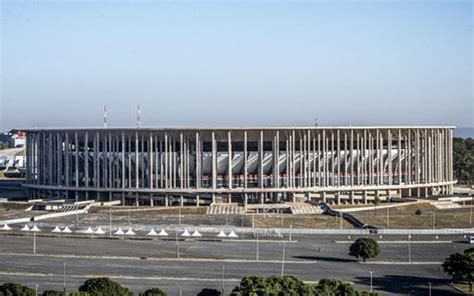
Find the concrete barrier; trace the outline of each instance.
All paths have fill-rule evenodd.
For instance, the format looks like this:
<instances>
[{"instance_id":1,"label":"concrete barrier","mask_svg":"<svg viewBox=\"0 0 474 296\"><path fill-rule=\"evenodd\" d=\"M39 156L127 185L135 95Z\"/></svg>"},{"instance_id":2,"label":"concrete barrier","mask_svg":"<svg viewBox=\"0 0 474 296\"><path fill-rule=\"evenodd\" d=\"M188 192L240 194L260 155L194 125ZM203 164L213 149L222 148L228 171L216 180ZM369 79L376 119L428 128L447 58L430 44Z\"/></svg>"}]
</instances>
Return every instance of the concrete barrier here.
<instances>
[{"instance_id":1,"label":"concrete barrier","mask_svg":"<svg viewBox=\"0 0 474 296\"><path fill-rule=\"evenodd\" d=\"M90 206L86 206L84 209L74 210L75 211L62 212L45 214L41 215L22 218L12 219L1 221L0 220L0 225L7 224L13 224L26 223L30 222L39 221L55 218L73 215L80 214L85 214L89 210Z\"/></svg>"}]
</instances>

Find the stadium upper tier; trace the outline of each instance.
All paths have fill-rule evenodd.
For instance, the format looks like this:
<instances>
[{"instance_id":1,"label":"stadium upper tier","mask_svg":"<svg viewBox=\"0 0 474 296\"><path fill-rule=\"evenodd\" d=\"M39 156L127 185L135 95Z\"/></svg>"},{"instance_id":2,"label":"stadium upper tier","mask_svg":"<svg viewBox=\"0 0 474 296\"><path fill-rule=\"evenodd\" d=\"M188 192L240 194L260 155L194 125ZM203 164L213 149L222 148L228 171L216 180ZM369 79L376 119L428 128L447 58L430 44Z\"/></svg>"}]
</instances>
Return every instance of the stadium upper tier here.
<instances>
[{"instance_id":1,"label":"stadium upper tier","mask_svg":"<svg viewBox=\"0 0 474 296\"><path fill-rule=\"evenodd\" d=\"M454 184L452 166L452 142L453 126L405 127L285 127L263 128L167 128L151 129L147 128L127 129L104 128L98 129L36 129L27 131L27 177L25 185L30 190L30 197L63 197L81 199L120 199L124 202L132 197L134 201L150 199L166 204L177 197L182 204L201 200L204 205L220 198L244 203L253 202L275 202L294 200L296 196L326 198L326 194L347 194L353 199L356 193L365 195L369 192L392 194L403 196L425 196L431 194L449 194Z\"/></svg>"}]
</instances>

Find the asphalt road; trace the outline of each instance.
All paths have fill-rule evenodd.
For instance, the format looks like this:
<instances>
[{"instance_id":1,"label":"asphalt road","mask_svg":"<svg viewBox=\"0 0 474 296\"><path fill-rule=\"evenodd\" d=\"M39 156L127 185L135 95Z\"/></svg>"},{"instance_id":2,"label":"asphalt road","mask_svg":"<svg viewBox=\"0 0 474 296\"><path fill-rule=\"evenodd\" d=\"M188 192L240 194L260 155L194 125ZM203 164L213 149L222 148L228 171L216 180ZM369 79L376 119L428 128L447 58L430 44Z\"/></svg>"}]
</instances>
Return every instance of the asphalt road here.
<instances>
[{"instance_id":1,"label":"asphalt road","mask_svg":"<svg viewBox=\"0 0 474 296\"><path fill-rule=\"evenodd\" d=\"M448 282L439 265L449 254L469 248L469 244L462 242L462 236L440 236L437 243L430 243L435 238L426 236L414 236L410 245L412 264L407 264L409 249L404 237L386 236L381 240L382 254L371 263L365 264L356 261L348 255L349 241L347 236L314 235L310 236L293 236L294 242L270 241L258 241L258 262L256 240L219 242L211 241L179 241L179 260L177 256L177 244L175 240L133 240L44 237L40 236L36 237L36 255L32 255L33 245L33 236L22 236L0 235L0 282L14 281L23 283L33 287L38 284L39 290L63 288L63 267L66 262L66 281L68 291L76 289L86 278L104 276L115 279L135 291L157 286L164 289L171 295L179 295L180 288L184 295L195 295L203 288L215 288L230 291L244 275L280 275L282 270L283 246L285 244L285 256L284 273L308 281L316 281L324 277L345 279L354 283L358 288L368 290L370 283L369 270L374 272L374 290L385 295L398 295L403 294L428 295L428 283L432 283L432 295L457 295L456 291L448 286Z\"/></svg>"}]
</instances>

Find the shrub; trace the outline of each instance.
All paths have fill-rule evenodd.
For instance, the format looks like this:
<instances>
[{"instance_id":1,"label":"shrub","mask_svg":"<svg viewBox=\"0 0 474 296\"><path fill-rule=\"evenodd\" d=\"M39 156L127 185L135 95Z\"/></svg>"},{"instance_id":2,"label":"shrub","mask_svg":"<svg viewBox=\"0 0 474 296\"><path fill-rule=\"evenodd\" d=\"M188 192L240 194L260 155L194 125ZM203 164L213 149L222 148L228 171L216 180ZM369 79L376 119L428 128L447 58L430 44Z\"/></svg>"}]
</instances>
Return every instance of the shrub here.
<instances>
[{"instance_id":1,"label":"shrub","mask_svg":"<svg viewBox=\"0 0 474 296\"><path fill-rule=\"evenodd\" d=\"M280 295L297 296L301 295L310 296L316 295L314 286L305 283L292 276L277 277L275 276L270 277L250 276L246 276L241 280L240 285L233 289L230 295L236 296L245 295Z\"/></svg>"},{"instance_id":2,"label":"shrub","mask_svg":"<svg viewBox=\"0 0 474 296\"><path fill-rule=\"evenodd\" d=\"M11 296L35 296L36 294L35 290L33 289L17 283L6 283L2 285L0 285L0 295Z\"/></svg>"},{"instance_id":3,"label":"shrub","mask_svg":"<svg viewBox=\"0 0 474 296\"><path fill-rule=\"evenodd\" d=\"M128 288L124 287L117 283L107 278L92 278L94 279L89 279L84 282L84 284L79 287L79 292L86 292L92 295L97 296L133 296L133 294Z\"/></svg>"},{"instance_id":4,"label":"shrub","mask_svg":"<svg viewBox=\"0 0 474 296\"><path fill-rule=\"evenodd\" d=\"M355 289L352 284L342 281L338 279L327 279L325 278L320 280L316 286L316 295L332 295L337 296L341 295L346 296L375 296L380 294L374 293L363 291L361 292Z\"/></svg>"},{"instance_id":5,"label":"shrub","mask_svg":"<svg viewBox=\"0 0 474 296\"><path fill-rule=\"evenodd\" d=\"M139 293L139 296L166 296L167 294L162 290L158 288L151 288L153 289L149 289L141 293Z\"/></svg>"},{"instance_id":6,"label":"shrub","mask_svg":"<svg viewBox=\"0 0 474 296\"><path fill-rule=\"evenodd\" d=\"M66 296L66 295L63 291L51 290L47 290L42 293L42 296Z\"/></svg>"},{"instance_id":7,"label":"shrub","mask_svg":"<svg viewBox=\"0 0 474 296\"><path fill-rule=\"evenodd\" d=\"M204 288L196 295L199 296L221 296L221 291L214 289Z\"/></svg>"}]
</instances>

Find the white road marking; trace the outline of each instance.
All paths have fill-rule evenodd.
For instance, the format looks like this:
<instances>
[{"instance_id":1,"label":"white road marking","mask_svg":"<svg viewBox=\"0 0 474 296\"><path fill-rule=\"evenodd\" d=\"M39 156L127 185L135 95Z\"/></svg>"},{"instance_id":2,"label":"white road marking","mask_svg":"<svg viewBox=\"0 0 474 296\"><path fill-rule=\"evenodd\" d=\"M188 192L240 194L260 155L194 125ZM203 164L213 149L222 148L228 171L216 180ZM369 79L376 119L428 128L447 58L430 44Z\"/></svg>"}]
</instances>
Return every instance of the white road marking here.
<instances>
[{"instance_id":1,"label":"white road marking","mask_svg":"<svg viewBox=\"0 0 474 296\"><path fill-rule=\"evenodd\" d=\"M106 277L114 279L119 279L142 280L157 280L180 281L217 281L222 282L223 280L229 282L238 282L242 279L232 278L210 278L188 277L174 277L152 276L130 276L111 274L107 274L98 273L94 274L67 274L67 278L89 278ZM33 272L20 272L10 271L6 272L0 271L0 275L17 276L33 276L42 277L56 277L61 274Z\"/></svg>"},{"instance_id":2,"label":"white road marking","mask_svg":"<svg viewBox=\"0 0 474 296\"><path fill-rule=\"evenodd\" d=\"M448 244L456 242L454 241L442 241L438 240L432 241L410 241L410 242L407 240L395 240L391 241L387 240L387 241L380 240L376 241L380 244L409 244L407 243L414 244ZM333 241L337 244L350 244L354 243L354 241Z\"/></svg>"},{"instance_id":3,"label":"white road marking","mask_svg":"<svg viewBox=\"0 0 474 296\"><path fill-rule=\"evenodd\" d=\"M444 262L433 262L425 261L427 262L419 261L412 262L402 261L369 261L365 262L358 262L362 264L366 264L385 265L440 265Z\"/></svg>"},{"instance_id":4,"label":"white road marking","mask_svg":"<svg viewBox=\"0 0 474 296\"><path fill-rule=\"evenodd\" d=\"M65 258L93 259L116 260L126 260L149 261L165 261L188 262L222 262L245 263L260 263L281 264L282 260L265 260L245 259L228 259L206 258L174 258L145 257L119 256L110 256L88 255L60 254L43 254L39 253L35 254L27 253L9 253L1 253L0 256L33 257ZM315 260L292 260L285 260L285 264L314 264L318 262Z\"/></svg>"}]
</instances>

